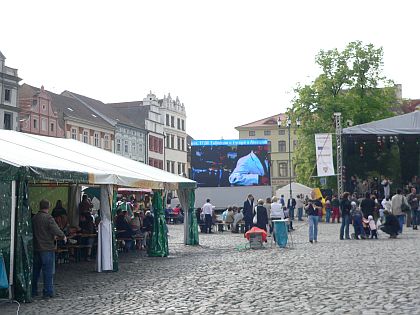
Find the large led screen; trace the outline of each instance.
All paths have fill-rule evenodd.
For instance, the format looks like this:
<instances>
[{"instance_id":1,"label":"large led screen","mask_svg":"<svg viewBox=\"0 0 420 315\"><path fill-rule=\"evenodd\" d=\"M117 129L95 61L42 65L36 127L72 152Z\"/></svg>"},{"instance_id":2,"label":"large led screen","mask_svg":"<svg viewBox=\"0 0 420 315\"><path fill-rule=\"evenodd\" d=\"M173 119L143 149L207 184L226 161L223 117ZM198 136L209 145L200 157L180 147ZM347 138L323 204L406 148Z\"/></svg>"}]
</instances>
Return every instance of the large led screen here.
<instances>
[{"instance_id":1,"label":"large led screen","mask_svg":"<svg viewBox=\"0 0 420 315\"><path fill-rule=\"evenodd\" d=\"M247 140L193 140L191 147L191 157L192 177L197 183L198 187L218 187L241 186L266 185L270 185L269 150L268 141L263 139L251 139Z\"/></svg>"}]
</instances>

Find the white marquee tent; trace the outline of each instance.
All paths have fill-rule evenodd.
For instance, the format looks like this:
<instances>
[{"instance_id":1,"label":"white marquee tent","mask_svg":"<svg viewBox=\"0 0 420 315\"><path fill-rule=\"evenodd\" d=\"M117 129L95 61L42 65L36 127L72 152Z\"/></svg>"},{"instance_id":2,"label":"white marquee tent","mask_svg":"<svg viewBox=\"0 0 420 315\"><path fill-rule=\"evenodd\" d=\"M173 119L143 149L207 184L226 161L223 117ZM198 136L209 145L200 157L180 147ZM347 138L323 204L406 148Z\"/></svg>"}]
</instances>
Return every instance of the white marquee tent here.
<instances>
[{"instance_id":1,"label":"white marquee tent","mask_svg":"<svg viewBox=\"0 0 420 315\"><path fill-rule=\"evenodd\" d=\"M310 198L311 194L312 188L306 186L302 184L294 182L291 183L292 189L292 194L295 199L297 195L301 194L305 197L307 194ZM289 184L287 185L282 187L276 190L276 196L279 197L282 195L284 195L286 199L287 200L290 194L290 186Z\"/></svg>"}]
</instances>

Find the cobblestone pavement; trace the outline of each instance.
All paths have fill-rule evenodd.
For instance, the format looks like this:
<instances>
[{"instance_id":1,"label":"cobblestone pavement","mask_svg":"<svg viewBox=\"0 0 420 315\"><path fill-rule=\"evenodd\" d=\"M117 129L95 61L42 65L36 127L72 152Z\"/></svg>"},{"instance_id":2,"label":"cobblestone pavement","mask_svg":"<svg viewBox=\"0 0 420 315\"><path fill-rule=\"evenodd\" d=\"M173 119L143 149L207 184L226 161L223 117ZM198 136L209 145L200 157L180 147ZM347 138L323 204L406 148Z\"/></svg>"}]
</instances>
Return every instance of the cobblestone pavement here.
<instances>
[{"instance_id":1,"label":"cobblestone pavement","mask_svg":"<svg viewBox=\"0 0 420 315\"><path fill-rule=\"evenodd\" d=\"M308 241L306 224L296 224L297 230L293 232L294 249L281 249L270 245L270 239L263 250L244 250L245 239L241 235L228 232L215 234L200 234L201 247L182 246L182 225L170 226L170 258L147 258L143 253L135 252L121 255L119 273L94 273L93 263L59 265L56 277L56 289L58 297L48 300L37 299L33 303L23 304L20 309L20 314L184 314L236 314L255 313L278 314L288 312L294 314L420 314L420 231L405 229L404 234L394 241L381 233L378 240L338 240L339 225L322 223L319 227L319 242L312 245ZM1 305L0 314L15 314L16 305Z\"/></svg>"}]
</instances>

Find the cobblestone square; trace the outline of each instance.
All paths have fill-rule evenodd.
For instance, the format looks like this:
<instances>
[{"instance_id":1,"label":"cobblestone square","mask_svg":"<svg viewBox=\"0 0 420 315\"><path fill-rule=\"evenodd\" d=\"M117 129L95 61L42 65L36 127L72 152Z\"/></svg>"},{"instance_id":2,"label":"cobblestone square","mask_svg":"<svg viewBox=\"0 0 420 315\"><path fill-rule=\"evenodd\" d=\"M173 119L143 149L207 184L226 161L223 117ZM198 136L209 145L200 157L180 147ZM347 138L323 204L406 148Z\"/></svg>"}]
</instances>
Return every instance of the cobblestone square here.
<instances>
[{"instance_id":1,"label":"cobblestone square","mask_svg":"<svg viewBox=\"0 0 420 315\"><path fill-rule=\"evenodd\" d=\"M420 314L420 232L405 228L403 235L393 241L381 232L378 240L348 240L340 241L338 237L339 225L321 223L319 227L319 243L313 244L308 243L307 224L296 224L297 229L293 232L294 248L280 249L268 240L264 250L244 250L246 242L242 234L233 234L229 232L210 234L200 234L200 247L183 246L183 227L179 225L169 225L170 258L150 258L140 251L121 255L119 273L94 273L94 264L86 262L58 266L55 281L57 297L49 300L37 299L32 303L20 305L20 314L152 314L160 313L171 314L282 314ZM0 314L16 314L16 305L1 304Z\"/></svg>"}]
</instances>

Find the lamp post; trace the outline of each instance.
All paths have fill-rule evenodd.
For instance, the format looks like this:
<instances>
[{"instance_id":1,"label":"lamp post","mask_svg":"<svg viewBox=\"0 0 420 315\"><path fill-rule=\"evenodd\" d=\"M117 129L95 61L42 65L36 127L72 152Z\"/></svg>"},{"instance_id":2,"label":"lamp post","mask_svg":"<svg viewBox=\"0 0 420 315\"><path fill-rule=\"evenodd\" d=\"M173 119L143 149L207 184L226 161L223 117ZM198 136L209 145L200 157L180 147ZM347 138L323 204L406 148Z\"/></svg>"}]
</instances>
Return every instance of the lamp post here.
<instances>
[{"instance_id":1,"label":"lamp post","mask_svg":"<svg viewBox=\"0 0 420 315\"><path fill-rule=\"evenodd\" d=\"M291 144L291 129L292 123L291 119L288 115L285 122L288 132L288 155L289 175L289 191L290 195L289 198L290 202L290 206L291 208L292 198L292 171ZM282 123L281 118L280 115L277 121L277 122L279 129L282 125ZM295 123L298 128L301 124L301 122L299 118L297 118Z\"/></svg>"}]
</instances>

